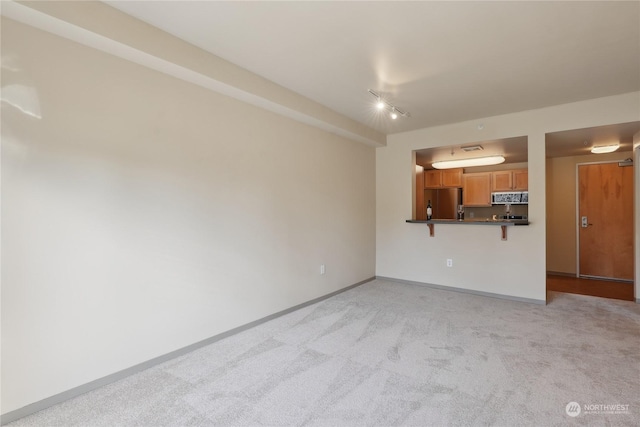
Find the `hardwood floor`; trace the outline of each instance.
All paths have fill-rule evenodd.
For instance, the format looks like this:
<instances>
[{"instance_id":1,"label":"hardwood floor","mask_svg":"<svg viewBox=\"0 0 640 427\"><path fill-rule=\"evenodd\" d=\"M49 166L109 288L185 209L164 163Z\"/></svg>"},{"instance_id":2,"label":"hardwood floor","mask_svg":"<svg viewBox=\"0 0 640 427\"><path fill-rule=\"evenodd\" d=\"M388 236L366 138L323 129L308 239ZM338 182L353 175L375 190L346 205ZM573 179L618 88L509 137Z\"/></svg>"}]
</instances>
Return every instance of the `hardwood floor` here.
<instances>
[{"instance_id":1,"label":"hardwood floor","mask_svg":"<svg viewBox=\"0 0 640 427\"><path fill-rule=\"evenodd\" d=\"M633 283L628 283L603 280L580 278L569 276L547 274L547 291L551 291L603 297L606 298L634 301L634 287Z\"/></svg>"}]
</instances>

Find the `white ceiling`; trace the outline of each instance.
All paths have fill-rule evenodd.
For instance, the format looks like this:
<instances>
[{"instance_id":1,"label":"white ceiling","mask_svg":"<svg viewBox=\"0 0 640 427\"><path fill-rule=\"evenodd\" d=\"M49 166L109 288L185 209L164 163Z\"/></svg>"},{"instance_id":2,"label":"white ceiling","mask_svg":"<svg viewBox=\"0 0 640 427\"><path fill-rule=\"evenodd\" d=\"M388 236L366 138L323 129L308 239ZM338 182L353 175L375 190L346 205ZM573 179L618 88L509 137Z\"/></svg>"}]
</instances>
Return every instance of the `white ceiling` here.
<instances>
[{"instance_id":1,"label":"white ceiling","mask_svg":"<svg viewBox=\"0 0 640 427\"><path fill-rule=\"evenodd\" d=\"M216 55L386 134L640 90L640 1L547 2L328 2L108 1L110 5ZM370 88L382 93L390 102L411 113L411 117L392 121L373 112Z\"/></svg>"},{"instance_id":2,"label":"white ceiling","mask_svg":"<svg viewBox=\"0 0 640 427\"><path fill-rule=\"evenodd\" d=\"M631 152L633 148L633 136L640 131L640 121L611 125L579 129L550 133L545 136L545 143L546 157L550 158L571 156L590 155L596 159L598 155L590 152L592 147L602 145L620 144L619 152ZM483 141L461 145L431 148L416 151L416 163L431 169L432 162L450 159L458 159L496 155L504 155L506 164L528 162L528 139L524 136L495 140ZM472 145L481 145L484 149L480 152L465 152L461 148Z\"/></svg>"},{"instance_id":3,"label":"white ceiling","mask_svg":"<svg viewBox=\"0 0 640 427\"><path fill-rule=\"evenodd\" d=\"M620 147L617 151L624 152L629 152L633 150L633 136L640 131L640 121L634 122L580 129L550 133L546 135L546 157L561 157L568 156L589 155L592 147L619 143Z\"/></svg>"},{"instance_id":4,"label":"white ceiling","mask_svg":"<svg viewBox=\"0 0 640 427\"><path fill-rule=\"evenodd\" d=\"M528 161L528 155L527 150L528 138L525 136L483 141L461 145L439 147L420 150L416 150L416 164L424 166L430 169L433 162L447 160L455 160L496 155L503 155L505 158L505 163L523 163ZM482 151L465 152L462 147L476 146L478 145L482 147Z\"/></svg>"}]
</instances>

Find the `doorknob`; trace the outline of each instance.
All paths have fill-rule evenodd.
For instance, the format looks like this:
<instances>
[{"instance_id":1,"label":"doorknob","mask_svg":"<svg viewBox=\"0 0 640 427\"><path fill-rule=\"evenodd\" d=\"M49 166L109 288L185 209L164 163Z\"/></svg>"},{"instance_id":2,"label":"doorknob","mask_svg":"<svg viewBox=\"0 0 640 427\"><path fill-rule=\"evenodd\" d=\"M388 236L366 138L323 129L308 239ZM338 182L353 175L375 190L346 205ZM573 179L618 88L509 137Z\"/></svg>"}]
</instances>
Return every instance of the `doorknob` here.
<instances>
[{"instance_id":1,"label":"doorknob","mask_svg":"<svg viewBox=\"0 0 640 427\"><path fill-rule=\"evenodd\" d=\"M588 219L587 216L582 216L581 219L581 227L584 228L588 228L586 227L591 226L594 224L588 223Z\"/></svg>"}]
</instances>

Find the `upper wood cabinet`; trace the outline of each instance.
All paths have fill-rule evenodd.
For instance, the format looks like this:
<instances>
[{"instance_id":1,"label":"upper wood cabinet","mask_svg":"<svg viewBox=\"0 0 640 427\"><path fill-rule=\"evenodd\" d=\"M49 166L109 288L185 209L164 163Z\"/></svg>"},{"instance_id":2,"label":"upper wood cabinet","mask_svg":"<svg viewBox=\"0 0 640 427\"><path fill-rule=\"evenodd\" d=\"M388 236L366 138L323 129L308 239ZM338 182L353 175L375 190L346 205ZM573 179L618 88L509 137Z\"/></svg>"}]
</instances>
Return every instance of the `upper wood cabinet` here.
<instances>
[{"instance_id":1,"label":"upper wood cabinet","mask_svg":"<svg viewBox=\"0 0 640 427\"><path fill-rule=\"evenodd\" d=\"M492 185L491 187L492 191L508 191L512 190L513 176L512 171L508 170L503 171L495 171L491 173L492 177Z\"/></svg>"},{"instance_id":2,"label":"upper wood cabinet","mask_svg":"<svg viewBox=\"0 0 640 427\"><path fill-rule=\"evenodd\" d=\"M482 172L480 173L467 173L463 174L463 202L464 206L477 207L491 206L491 190L492 172Z\"/></svg>"},{"instance_id":3,"label":"upper wood cabinet","mask_svg":"<svg viewBox=\"0 0 640 427\"><path fill-rule=\"evenodd\" d=\"M497 171L491 172L492 177L491 190L496 192L503 191L509 191L516 190L523 191L528 189L528 170L505 170L501 171Z\"/></svg>"},{"instance_id":4,"label":"upper wood cabinet","mask_svg":"<svg viewBox=\"0 0 640 427\"><path fill-rule=\"evenodd\" d=\"M462 178L463 174L463 168L459 168L453 169L442 170L442 187L463 187L463 182Z\"/></svg>"},{"instance_id":5,"label":"upper wood cabinet","mask_svg":"<svg viewBox=\"0 0 640 427\"><path fill-rule=\"evenodd\" d=\"M458 188L463 186L463 179L462 181L463 171L460 167L456 169L436 170L428 170L424 171L424 188L430 189L437 188Z\"/></svg>"},{"instance_id":6,"label":"upper wood cabinet","mask_svg":"<svg viewBox=\"0 0 640 427\"><path fill-rule=\"evenodd\" d=\"M528 190L528 170L513 170L513 190Z\"/></svg>"},{"instance_id":7,"label":"upper wood cabinet","mask_svg":"<svg viewBox=\"0 0 640 427\"><path fill-rule=\"evenodd\" d=\"M424 188L442 188L442 175L441 170L424 170Z\"/></svg>"}]
</instances>

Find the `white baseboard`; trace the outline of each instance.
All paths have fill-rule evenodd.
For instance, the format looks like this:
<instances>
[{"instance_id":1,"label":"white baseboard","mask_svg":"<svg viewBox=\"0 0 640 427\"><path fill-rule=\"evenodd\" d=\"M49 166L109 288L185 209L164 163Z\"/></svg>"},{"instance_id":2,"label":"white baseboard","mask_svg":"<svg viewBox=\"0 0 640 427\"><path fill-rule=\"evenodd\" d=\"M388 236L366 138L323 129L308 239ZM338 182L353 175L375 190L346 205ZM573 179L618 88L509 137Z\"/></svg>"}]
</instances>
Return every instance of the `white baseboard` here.
<instances>
[{"instance_id":1,"label":"white baseboard","mask_svg":"<svg viewBox=\"0 0 640 427\"><path fill-rule=\"evenodd\" d=\"M413 281L381 276L376 276L376 279L393 281L401 283L409 284L428 287L436 289L452 291L477 295L482 296L502 299L527 303L546 305L546 300L542 300L527 298L513 296L473 290L462 288L431 284L423 282Z\"/></svg>"}]
</instances>

